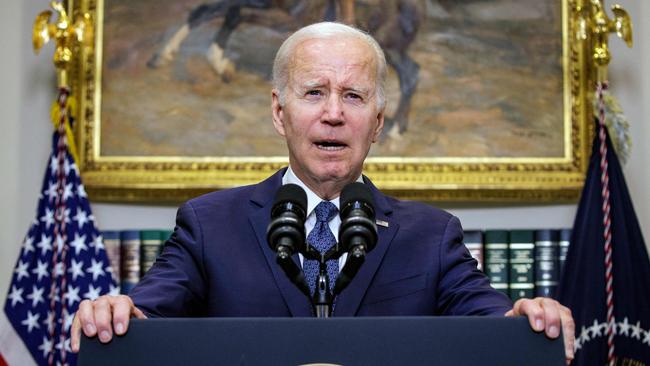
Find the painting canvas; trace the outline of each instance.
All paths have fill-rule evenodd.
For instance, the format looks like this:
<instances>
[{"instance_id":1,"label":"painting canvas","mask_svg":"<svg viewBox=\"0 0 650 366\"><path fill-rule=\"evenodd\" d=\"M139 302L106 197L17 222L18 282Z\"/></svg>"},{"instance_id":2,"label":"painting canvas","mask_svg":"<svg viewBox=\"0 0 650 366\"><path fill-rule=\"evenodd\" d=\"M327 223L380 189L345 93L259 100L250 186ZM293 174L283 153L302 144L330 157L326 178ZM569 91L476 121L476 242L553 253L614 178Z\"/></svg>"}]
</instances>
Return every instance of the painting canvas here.
<instances>
[{"instance_id":1,"label":"painting canvas","mask_svg":"<svg viewBox=\"0 0 650 366\"><path fill-rule=\"evenodd\" d=\"M410 2L420 13L408 20L397 8L398 1L355 1L355 22L364 29L374 22L374 33L382 44L406 40L385 40L393 35L382 34L394 22L411 22L416 31L405 52L417 66L417 82L409 105L410 113L396 121L394 117L402 93L396 68L390 66L387 89L387 127L381 140L371 151L372 157L561 157L565 156L562 56L562 7L560 1L518 0L431 0ZM101 126L101 151L103 156L243 156L262 157L286 155L284 143L274 130L270 118L270 73L275 52L285 38L301 25L327 17L327 1L311 1L297 14L301 1L289 2L282 7L273 3L266 9L240 8L240 22L232 31L224 49L224 57L233 69L220 74L211 55L213 40L224 27L227 9L197 14L204 3L200 0L109 0L104 3ZM192 17L202 17L179 42L179 32ZM176 47L165 55L165 48ZM386 7L394 13L386 16Z\"/></svg>"},{"instance_id":2,"label":"painting canvas","mask_svg":"<svg viewBox=\"0 0 650 366\"><path fill-rule=\"evenodd\" d=\"M301 26L324 20L343 20L371 33L381 45L388 61L386 126L379 142L373 145L363 170L382 191L403 198L430 201L575 201L582 185L589 151L591 110L586 45L574 38L576 0L290 0L282 1L122 0L78 0L77 11L88 11L96 22L95 47L83 50L74 86L80 93L80 167L90 195L96 200L121 201L176 202L204 192L258 182L288 163L284 141L274 130L271 120L271 78L273 57L284 39Z\"/></svg>"}]
</instances>

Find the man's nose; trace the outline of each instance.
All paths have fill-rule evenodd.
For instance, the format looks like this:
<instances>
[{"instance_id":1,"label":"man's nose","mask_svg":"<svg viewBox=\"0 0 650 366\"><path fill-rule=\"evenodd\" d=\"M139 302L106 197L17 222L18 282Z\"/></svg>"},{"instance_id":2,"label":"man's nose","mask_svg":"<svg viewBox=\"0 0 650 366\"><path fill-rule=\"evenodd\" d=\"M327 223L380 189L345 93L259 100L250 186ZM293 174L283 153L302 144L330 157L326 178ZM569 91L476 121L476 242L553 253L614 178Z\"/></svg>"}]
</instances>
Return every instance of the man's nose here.
<instances>
[{"instance_id":1,"label":"man's nose","mask_svg":"<svg viewBox=\"0 0 650 366\"><path fill-rule=\"evenodd\" d=\"M344 122L344 112L342 103L340 95L333 93L329 95L329 96L324 106L322 121L333 125L340 124Z\"/></svg>"}]
</instances>

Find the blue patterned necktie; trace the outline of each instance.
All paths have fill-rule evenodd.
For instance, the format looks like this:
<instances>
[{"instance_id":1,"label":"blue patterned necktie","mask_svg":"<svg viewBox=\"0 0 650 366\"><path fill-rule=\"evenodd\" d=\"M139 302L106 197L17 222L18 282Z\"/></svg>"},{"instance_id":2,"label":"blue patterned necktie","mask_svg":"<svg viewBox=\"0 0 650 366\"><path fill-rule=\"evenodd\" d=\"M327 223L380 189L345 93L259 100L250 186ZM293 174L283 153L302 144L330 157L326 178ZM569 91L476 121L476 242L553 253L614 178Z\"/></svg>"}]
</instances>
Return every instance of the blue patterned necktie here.
<instances>
[{"instance_id":1,"label":"blue patterned necktie","mask_svg":"<svg viewBox=\"0 0 650 366\"><path fill-rule=\"evenodd\" d=\"M317 221L314 227L307 237L307 242L313 246L317 250L321 253L325 253L329 249L336 244L336 240L332 232L329 227L328 223L338 212L337 207L332 203L328 201L321 201L315 208ZM314 294L317 280L319 273L319 260L309 260L305 259L303 265L303 271L312 295ZM337 259L330 259L326 263L329 280L330 289L332 289L339 272Z\"/></svg>"}]
</instances>

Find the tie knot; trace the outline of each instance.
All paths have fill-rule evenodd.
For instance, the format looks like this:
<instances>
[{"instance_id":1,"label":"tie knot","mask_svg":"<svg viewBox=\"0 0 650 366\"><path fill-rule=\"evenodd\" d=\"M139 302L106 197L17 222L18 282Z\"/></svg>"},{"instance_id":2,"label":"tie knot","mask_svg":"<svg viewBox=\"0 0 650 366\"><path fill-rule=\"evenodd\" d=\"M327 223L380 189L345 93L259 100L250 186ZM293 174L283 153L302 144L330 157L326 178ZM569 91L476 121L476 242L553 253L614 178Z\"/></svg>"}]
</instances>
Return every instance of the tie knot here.
<instances>
[{"instance_id":1,"label":"tie knot","mask_svg":"<svg viewBox=\"0 0 650 366\"><path fill-rule=\"evenodd\" d=\"M329 222L338 212L337 207L332 203L328 201L321 201L315 208L316 217L318 222Z\"/></svg>"}]
</instances>

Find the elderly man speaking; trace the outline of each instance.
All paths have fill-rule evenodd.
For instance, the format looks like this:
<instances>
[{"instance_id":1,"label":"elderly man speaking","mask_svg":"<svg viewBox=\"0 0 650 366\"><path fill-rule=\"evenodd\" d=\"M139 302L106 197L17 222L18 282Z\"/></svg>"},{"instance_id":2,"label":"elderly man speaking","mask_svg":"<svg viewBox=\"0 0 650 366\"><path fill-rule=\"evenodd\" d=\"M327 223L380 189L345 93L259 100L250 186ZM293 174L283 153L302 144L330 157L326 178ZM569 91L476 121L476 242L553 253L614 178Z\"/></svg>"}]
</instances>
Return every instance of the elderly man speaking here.
<instances>
[{"instance_id":1,"label":"elderly man speaking","mask_svg":"<svg viewBox=\"0 0 650 366\"><path fill-rule=\"evenodd\" d=\"M372 37L352 27L328 22L303 27L287 39L278 51L273 68L272 117L275 129L286 141L289 154L289 167L255 185L214 192L186 202L178 211L176 229L155 264L128 296L103 296L93 301L86 300L81 303L73 323L72 348L78 352L81 329L88 336L98 336L101 342L109 342L114 333L125 334L131 317L312 316L312 308L308 298L286 278L275 262L274 254L267 244L265 230L269 223L274 194L282 184L294 183L306 190L308 199L305 230L309 235L317 225L335 236L341 223L338 215L339 197L344 185L357 181L365 183L373 194L377 218L386 224L378 228L378 242L349 286L337 297L333 316L446 315L527 315L532 328L554 338L563 330L567 361L573 358L573 320L569 310L550 298L520 299L513 305L509 299L491 287L487 278L480 272L462 242L462 229L457 218L443 211L421 203L401 201L382 195L362 173L363 164L372 143L376 142L384 126L386 63L383 52ZM334 277L344 261L344 257L332 265ZM305 271L311 264L306 259L301 262Z\"/></svg>"}]
</instances>

